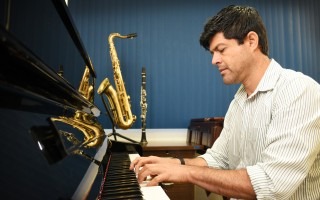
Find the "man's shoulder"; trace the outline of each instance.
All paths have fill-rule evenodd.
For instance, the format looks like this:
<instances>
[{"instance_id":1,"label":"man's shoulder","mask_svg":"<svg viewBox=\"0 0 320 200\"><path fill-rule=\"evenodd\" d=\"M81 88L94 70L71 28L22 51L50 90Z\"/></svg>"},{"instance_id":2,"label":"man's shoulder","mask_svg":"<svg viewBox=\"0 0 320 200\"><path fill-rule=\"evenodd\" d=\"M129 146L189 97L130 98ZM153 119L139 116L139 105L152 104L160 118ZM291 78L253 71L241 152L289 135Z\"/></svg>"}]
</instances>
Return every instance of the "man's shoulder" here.
<instances>
[{"instance_id":1,"label":"man's shoulder","mask_svg":"<svg viewBox=\"0 0 320 200\"><path fill-rule=\"evenodd\" d=\"M286 85L287 84L294 84L294 85L298 84L302 86L312 86L319 87L319 83L309 76L301 72L295 71L291 69L287 69L283 68L281 71L279 78L279 82L280 82Z\"/></svg>"},{"instance_id":2,"label":"man's shoulder","mask_svg":"<svg viewBox=\"0 0 320 200\"><path fill-rule=\"evenodd\" d=\"M293 70L293 69L282 67L278 62L273 59L272 59L269 70L268 71L269 76L272 77L275 82L275 86L276 84L278 86L276 87L289 85L291 84L295 85L296 84L301 84L302 88L304 86L312 86L319 87L319 83L309 76L305 74L302 72Z\"/></svg>"}]
</instances>

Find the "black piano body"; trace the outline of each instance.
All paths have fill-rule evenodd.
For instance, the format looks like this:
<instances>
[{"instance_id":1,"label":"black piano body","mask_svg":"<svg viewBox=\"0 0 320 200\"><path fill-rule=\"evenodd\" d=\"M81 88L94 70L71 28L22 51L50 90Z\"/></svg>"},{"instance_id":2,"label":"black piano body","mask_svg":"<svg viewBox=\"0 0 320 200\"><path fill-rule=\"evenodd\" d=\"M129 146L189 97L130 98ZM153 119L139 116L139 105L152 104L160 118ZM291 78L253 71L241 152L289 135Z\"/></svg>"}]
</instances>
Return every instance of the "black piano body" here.
<instances>
[{"instance_id":1,"label":"black piano body","mask_svg":"<svg viewBox=\"0 0 320 200\"><path fill-rule=\"evenodd\" d=\"M1 149L0 182L1 199L44 199L48 200L67 199L96 199L100 191L101 183L104 177L106 150L108 146L108 140L105 140L101 148L86 149L86 154L97 160L89 160L77 155L58 154L62 160L55 160L54 164L50 164L45 156L39 149L37 142L32 134L32 127L48 127L54 135L56 130L51 130L50 117L64 115L73 115L76 111L80 110L98 117L100 112L96 106L81 96L77 90L85 66L89 67L91 76L96 77L94 70L65 4L64 0L5 0L0 2L0 9L5 11L0 17L0 98L0 143ZM88 173L90 166L97 166L94 180L90 182L88 191L84 193L76 193L83 186L84 176ZM63 77L57 74L63 68ZM79 76L74 75L74 71L80 71ZM119 151L124 151L121 146Z\"/></svg>"}]
</instances>

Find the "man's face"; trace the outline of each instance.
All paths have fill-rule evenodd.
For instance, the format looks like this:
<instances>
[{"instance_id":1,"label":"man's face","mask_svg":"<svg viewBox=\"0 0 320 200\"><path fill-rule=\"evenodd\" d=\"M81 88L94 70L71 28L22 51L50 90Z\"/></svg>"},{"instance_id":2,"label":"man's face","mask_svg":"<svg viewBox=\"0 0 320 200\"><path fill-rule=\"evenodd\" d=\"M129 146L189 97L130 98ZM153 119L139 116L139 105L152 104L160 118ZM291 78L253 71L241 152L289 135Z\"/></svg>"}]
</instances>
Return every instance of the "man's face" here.
<instances>
[{"instance_id":1,"label":"man's face","mask_svg":"<svg viewBox=\"0 0 320 200\"><path fill-rule=\"evenodd\" d=\"M212 64L217 66L218 70L219 70L225 84L237 84L243 82L247 75L248 68L250 65L249 60L250 62L250 57L249 50L247 47L246 43L239 45L236 39L226 39L222 33L217 33L211 40L209 49L212 55Z\"/></svg>"}]
</instances>

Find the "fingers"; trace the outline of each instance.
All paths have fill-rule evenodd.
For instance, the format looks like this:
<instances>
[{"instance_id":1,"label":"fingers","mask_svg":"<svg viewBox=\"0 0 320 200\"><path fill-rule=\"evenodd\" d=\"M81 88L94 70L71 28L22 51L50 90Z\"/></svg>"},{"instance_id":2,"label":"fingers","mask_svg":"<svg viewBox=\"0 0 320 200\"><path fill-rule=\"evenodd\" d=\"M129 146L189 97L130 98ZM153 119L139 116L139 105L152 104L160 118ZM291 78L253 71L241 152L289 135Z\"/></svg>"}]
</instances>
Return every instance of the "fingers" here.
<instances>
[{"instance_id":1,"label":"fingers","mask_svg":"<svg viewBox=\"0 0 320 200\"><path fill-rule=\"evenodd\" d=\"M149 178L148 181L147 186L151 186L158 185L160 181L161 182L163 178L160 177L163 175L160 175L162 170L164 170L163 164L158 164L162 161L158 157L152 156L148 156L150 157L139 157L133 160L130 165L129 170L134 170L137 176L137 179L140 184L144 182L148 177L150 178L151 176L151 181Z\"/></svg>"},{"instance_id":2,"label":"fingers","mask_svg":"<svg viewBox=\"0 0 320 200\"><path fill-rule=\"evenodd\" d=\"M158 176L156 176L148 182L146 186L156 186L160 184L158 183L162 182L158 180Z\"/></svg>"},{"instance_id":3,"label":"fingers","mask_svg":"<svg viewBox=\"0 0 320 200\"><path fill-rule=\"evenodd\" d=\"M148 180L146 186L155 186L160 185L158 184L164 181L164 176L160 173L161 174L150 175L151 179L146 179ZM139 177L142 176L140 177L145 177L146 175L147 174L149 173L150 172L146 170L146 172L142 172L140 175L139 173ZM145 175L144 173L145 173L146 173ZM146 176L148 177L150 176Z\"/></svg>"},{"instance_id":4,"label":"fingers","mask_svg":"<svg viewBox=\"0 0 320 200\"><path fill-rule=\"evenodd\" d=\"M134 169L135 165L139 162L139 158L135 158L131 163L129 169L132 170Z\"/></svg>"},{"instance_id":5,"label":"fingers","mask_svg":"<svg viewBox=\"0 0 320 200\"><path fill-rule=\"evenodd\" d=\"M146 164L155 163L157 159L158 158L154 156L151 156L147 157L139 157L133 160L130 165L129 169L131 170L135 170L136 174L140 169L140 168L144 166Z\"/></svg>"},{"instance_id":6,"label":"fingers","mask_svg":"<svg viewBox=\"0 0 320 200\"><path fill-rule=\"evenodd\" d=\"M148 180L148 183L151 179L152 180L156 178L158 174L156 170L154 170L158 167L157 166L156 164L147 164L142 167L144 168L140 168L139 172L137 174L137 179L139 183L141 183L146 180ZM156 181L153 181L155 185L157 185ZM150 185L149 183L146 185Z\"/></svg>"},{"instance_id":7,"label":"fingers","mask_svg":"<svg viewBox=\"0 0 320 200\"><path fill-rule=\"evenodd\" d=\"M136 158L130 165L130 169L135 171L136 175L142 167L149 162L148 161L148 160L142 157L138 157L140 158Z\"/></svg>"}]
</instances>

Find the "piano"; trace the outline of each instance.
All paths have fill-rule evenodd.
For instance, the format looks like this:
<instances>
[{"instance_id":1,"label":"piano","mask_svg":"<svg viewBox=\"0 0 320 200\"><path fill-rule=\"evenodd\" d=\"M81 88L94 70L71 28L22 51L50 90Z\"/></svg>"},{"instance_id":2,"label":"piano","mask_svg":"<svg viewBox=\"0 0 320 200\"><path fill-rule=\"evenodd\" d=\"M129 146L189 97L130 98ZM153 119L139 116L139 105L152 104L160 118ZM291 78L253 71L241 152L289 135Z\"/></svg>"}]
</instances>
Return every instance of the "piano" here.
<instances>
[{"instance_id":1,"label":"piano","mask_svg":"<svg viewBox=\"0 0 320 200\"><path fill-rule=\"evenodd\" d=\"M1 197L5 199L38 199L55 200L76 199L148 199L148 194L160 189L160 199L167 199L165 193L158 187L147 187L143 188L136 182L134 172L128 170L129 156L139 156L143 153L139 144L112 142L103 134L98 137L102 143L93 148L87 148L88 142L80 143L84 136L79 129L59 123L53 119L63 115L69 118L80 112L89 116L98 124L101 112L97 106L82 95L77 88L83 74L74 73L79 71L83 72L87 66L91 78L95 79L97 75L86 51L64 0L5 0L0 2L0 9L4 11L0 17L0 110L1 156L0 175ZM91 142L98 138L93 138Z\"/></svg>"}]
</instances>

